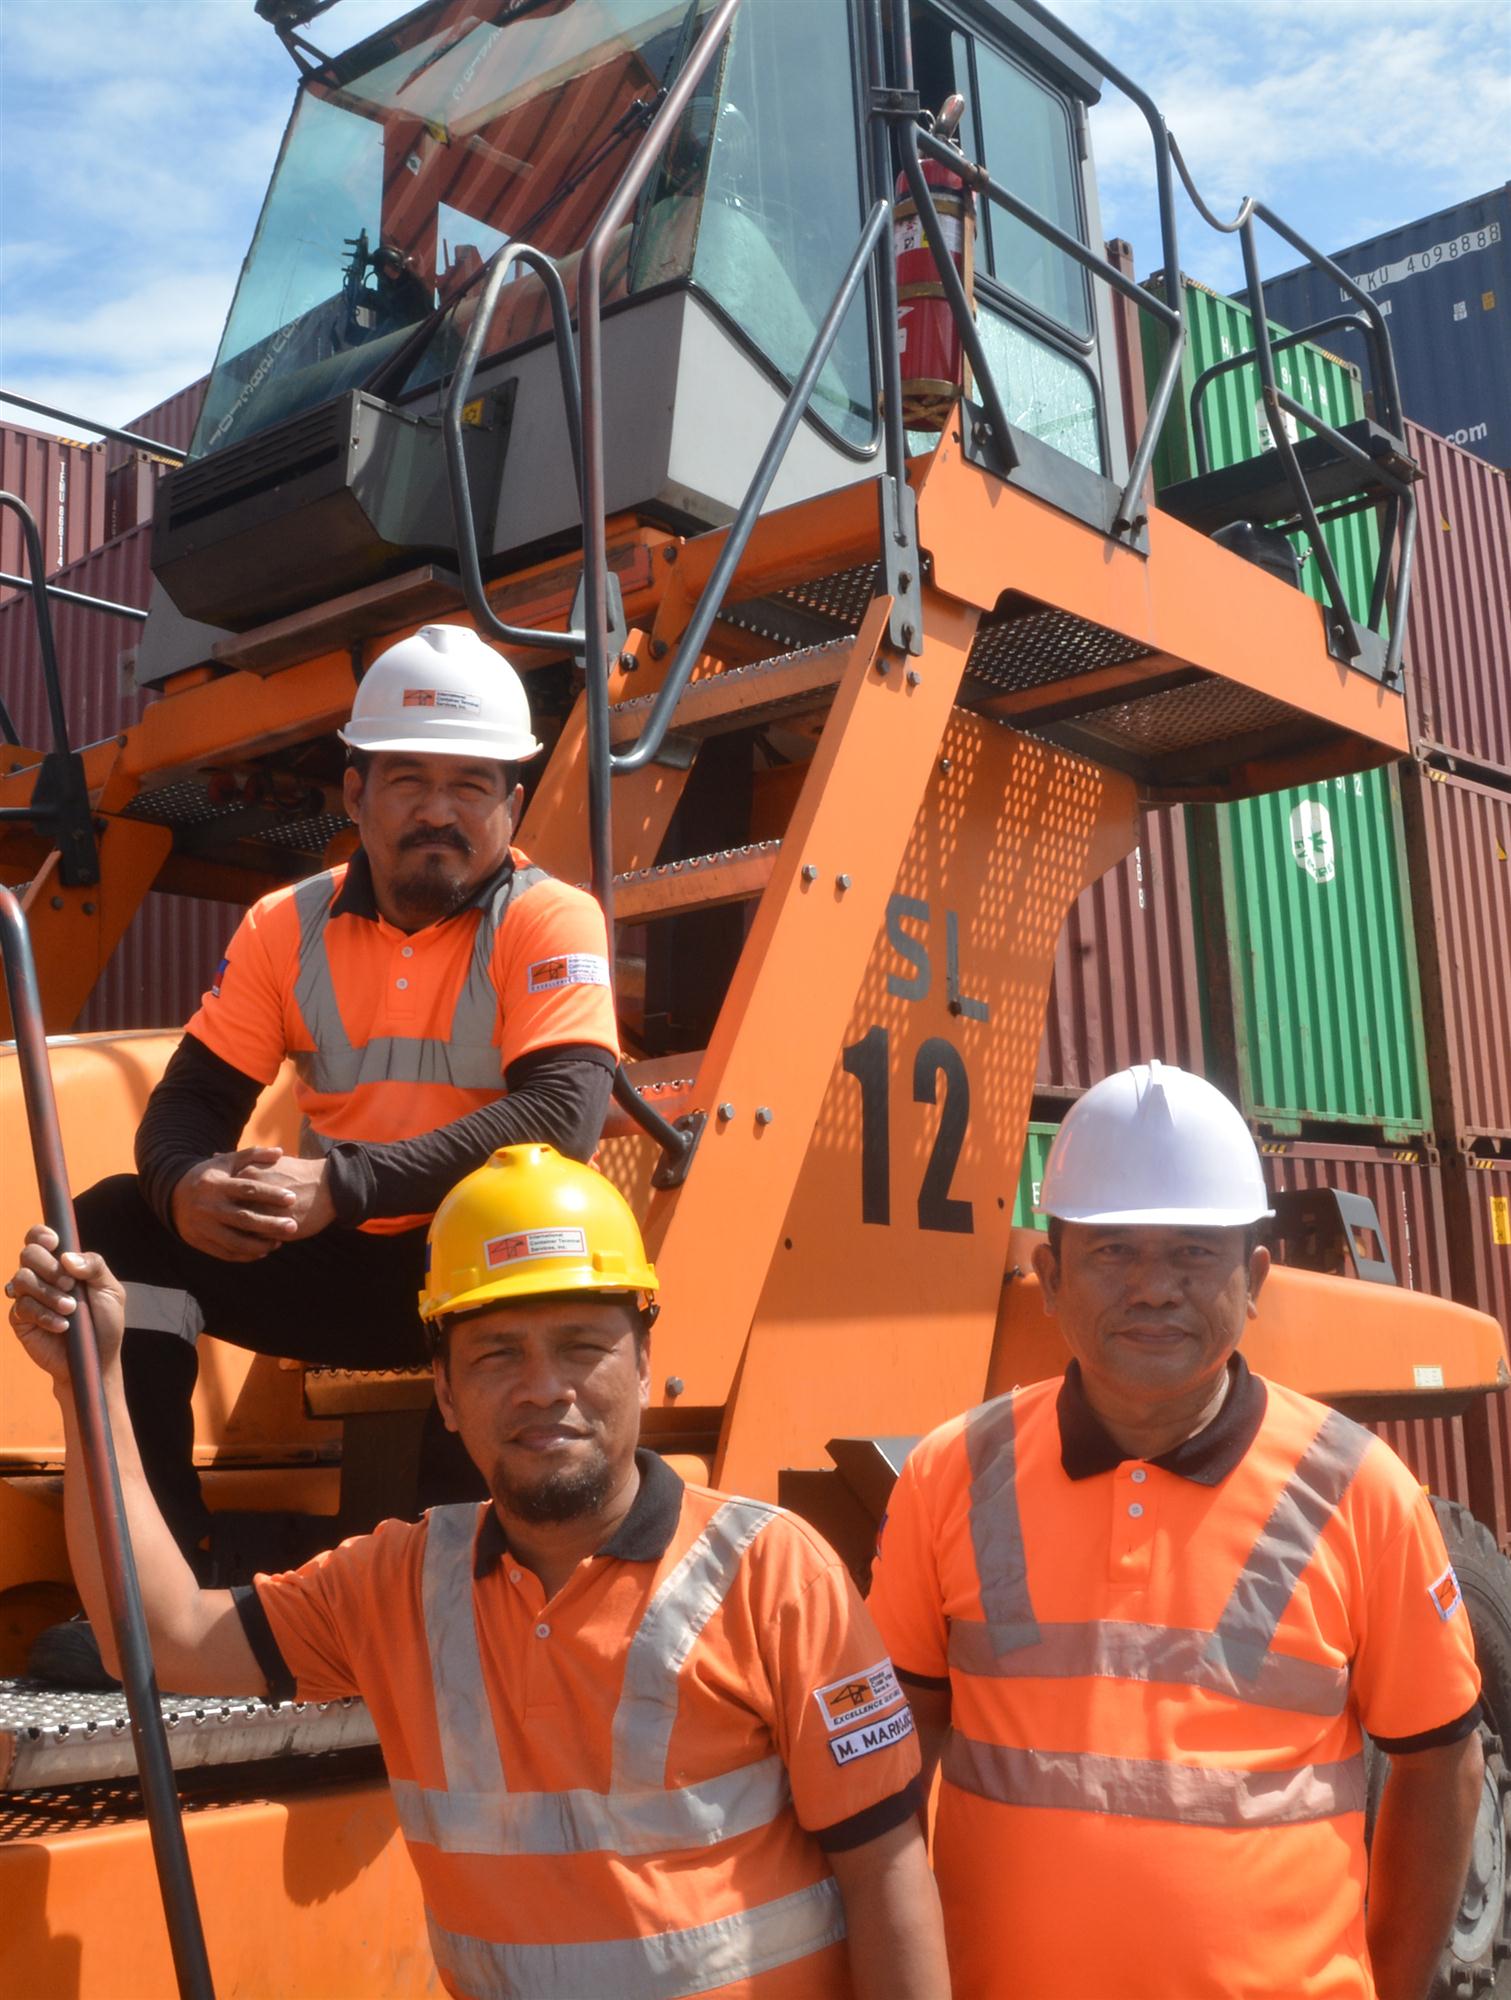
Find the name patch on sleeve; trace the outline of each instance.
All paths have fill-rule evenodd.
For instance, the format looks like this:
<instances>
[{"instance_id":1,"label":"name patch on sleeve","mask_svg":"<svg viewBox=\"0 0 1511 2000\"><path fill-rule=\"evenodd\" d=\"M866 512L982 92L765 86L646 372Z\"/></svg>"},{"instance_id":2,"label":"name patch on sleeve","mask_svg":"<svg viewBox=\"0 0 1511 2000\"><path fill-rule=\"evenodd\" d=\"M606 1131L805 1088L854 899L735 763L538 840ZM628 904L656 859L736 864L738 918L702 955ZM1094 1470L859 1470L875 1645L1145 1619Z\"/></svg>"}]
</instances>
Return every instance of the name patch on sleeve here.
<instances>
[{"instance_id":1,"label":"name patch on sleeve","mask_svg":"<svg viewBox=\"0 0 1511 2000\"><path fill-rule=\"evenodd\" d=\"M587 1257L586 1233L577 1227L554 1227L518 1232L488 1240L484 1246L488 1265L492 1268L540 1258L577 1256Z\"/></svg>"},{"instance_id":2,"label":"name patch on sleeve","mask_svg":"<svg viewBox=\"0 0 1511 2000\"><path fill-rule=\"evenodd\" d=\"M1452 1617L1462 1603L1462 1593L1455 1572L1451 1564L1428 1587L1428 1593L1440 1618L1446 1622Z\"/></svg>"},{"instance_id":3,"label":"name patch on sleeve","mask_svg":"<svg viewBox=\"0 0 1511 2000\"><path fill-rule=\"evenodd\" d=\"M830 1734L850 1728L902 1700L902 1691L890 1660L884 1659L874 1666L854 1675L829 1683L813 1692Z\"/></svg>"},{"instance_id":4,"label":"name patch on sleeve","mask_svg":"<svg viewBox=\"0 0 1511 2000\"><path fill-rule=\"evenodd\" d=\"M894 1746L913 1734L915 1726L911 1707L905 1706L879 1720L833 1737L829 1746L836 1765L843 1767L867 1756Z\"/></svg>"},{"instance_id":5,"label":"name patch on sleeve","mask_svg":"<svg viewBox=\"0 0 1511 2000\"><path fill-rule=\"evenodd\" d=\"M604 956L590 953L570 953L540 961L530 966L528 974L528 992L537 993L574 985L590 985L607 987L610 983L608 962Z\"/></svg>"}]
</instances>

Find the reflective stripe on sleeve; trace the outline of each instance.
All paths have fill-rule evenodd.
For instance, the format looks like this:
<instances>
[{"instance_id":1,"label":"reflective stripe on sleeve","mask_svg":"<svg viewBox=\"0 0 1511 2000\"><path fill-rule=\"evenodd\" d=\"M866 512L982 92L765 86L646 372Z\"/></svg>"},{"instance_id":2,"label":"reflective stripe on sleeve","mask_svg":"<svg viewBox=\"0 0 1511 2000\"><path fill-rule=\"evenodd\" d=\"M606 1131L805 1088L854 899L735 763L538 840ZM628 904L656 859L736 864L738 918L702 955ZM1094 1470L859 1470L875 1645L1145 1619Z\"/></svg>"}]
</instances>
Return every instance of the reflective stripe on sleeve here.
<instances>
[{"instance_id":1,"label":"reflective stripe on sleeve","mask_svg":"<svg viewBox=\"0 0 1511 2000\"><path fill-rule=\"evenodd\" d=\"M1347 1670L1266 1651L1253 1674L1238 1675L1213 1646L1211 1633L1201 1630L1119 1621L1043 1623L1036 1641L999 1653L993 1648L990 1628L979 1621L954 1620L949 1637L950 1667L982 1678L1100 1678L1201 1687L1237 1700L1285 1711L1327 1716L1343 1713L1350 1683Z\"/></svg>"},{"instance_id":2,"label":"reflective stripe on sleeve","mask_svg":"<svg viewBox=\"0 0 1511 2000\"><path fill-rule=\"evenodd\" d=\"M670 1741L678 1710L677 1681L681 1669L703 1629L722 1604L738 1572L746 1550L778 1512L773 1506L737 1497L724 1502L653 1595L630 1646L613 1727L612 1790L664 1787Z\"/></svg>"},{"instance_id":3,"label":"reflective stripe on sleeve","mask_svg":"<svg viewBox=\"0 0 1511 2000\"><path fill-rule=\"evenodd\" d=\"M1311 1562L1324 1529L1335 1514L1374 1437L1333 1410L1327 1416L1285 1484L1238 1577L1211 1639L1211 1656L1238 1679L1253 1682L1262 1674L1268 1651L1302 1574Z\"/></svg>"},{"instance_id":4,"label":"reflective stripe on sleeve","mask_svg":"<svg viewBox=\"0 0 1511 2000\"><path fill-rule=\"evenodd\" d=\"M646 1854L690 1849L732 1839L770 1823L788 1804L791 1789L782 1759L771 1757L701 1782L677 1788L603 1794L586 1790L505 1795L501 1792L472 1794L426 1788L407 1780L390 1781L404 1838L450 1852L495 1855L561 1855L592 1852Z\"/></svg>"},{"instance_id":5,"label":"reflective stripe on sleeve","mask_svg":"<svg viewBox=\"0 0 1511 2000\"><path fill-rule=\"evenodd\" d=\"M973 1411L965 1424L965 1443L972 1476L970 1492L970 1525L983 1610L994 1653L1001 1654L1038 1642L1039 1633L1028 1588L1026 1557L1016 1491L1016 1427L1013 1397L1006 1395Z\"/></svg>"},{"instance_id":6,"label":"reflective stripe on sleeve","mask_svg":"<svg viewBox=\"0 0 1511 2000\"><path fill-rule=\"evenodd\" d=\"M431 1948L440 1970L473 2000L557 2000L564 1995L614 1996L614 2000L676 2000L747 1979L826 1949L846 1935L838 1884L828 1878L798 1892L686 1929L598 1942L531 1944L493 1942L450 1932L428 1917Z\"/></svg>"},{"instance_id":7,"label":"reflective stripe on sleeve","mask_svg":"<svg viewBox=\"0 0 1511 2000\"><path fill-rule=\"evenodd\" d=\"M1254 1828L1314 1821L1363 1810L1366 1793L1362 1752L1344 1760L1274 1771L1192 1766L1082 1752L1038 1750L984 1743L952 1732L943 1755L943 1776L959 1789L1000 1804L1151 1819L1193 1825Z\"/></svg>"}]
</instances>

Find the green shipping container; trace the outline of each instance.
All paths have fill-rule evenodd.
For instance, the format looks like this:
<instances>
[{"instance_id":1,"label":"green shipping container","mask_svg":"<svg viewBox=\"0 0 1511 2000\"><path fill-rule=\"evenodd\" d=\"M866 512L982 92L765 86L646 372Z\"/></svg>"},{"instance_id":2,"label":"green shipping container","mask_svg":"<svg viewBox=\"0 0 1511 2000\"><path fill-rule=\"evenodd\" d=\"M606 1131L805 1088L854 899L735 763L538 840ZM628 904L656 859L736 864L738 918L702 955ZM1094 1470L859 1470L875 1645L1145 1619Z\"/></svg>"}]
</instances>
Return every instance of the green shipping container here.
<instances>
[{"instance_id":1,"label":"green shipping container","mask_svg":"<svg viewBox=\"0 0 1511 2000\"><path fill-rule=\"evenodd\" d=\"M1409 892L1404 866L1399 791L1393 771L1373 771L1222 807L1195 809L1192 820L1205 907L1198 913L1210 948L1225 942L1234 1020L1207 1022L1213 1048L1221 1050L1230 1032L1243 1109L1281 1134L1323 1125L1365 1127L1388 1139L1428 1129L1429 1104ZM1197 475L1189 399L1195 379L1217 360L1253 349L1253 318L1244 306L1185 278L1182 303L1188 335L1181 386L1155 458L1156 487ZM1251 363L1214 379L1202 398L1210 463L1221 468L1271 447L1256 367ZM1307 407L1340 426L1365 414L1358 371L1310 343L1275 356L1280 384ZM1378 516L1369 510L1324 525L1323 532L1356 619L1366 618L1379 547ZM1145 321L1145 365L1150 380L1166 348L1166 334ZM1322 596L1315 562L1306 560L1301 574L1310 595Z\"/></svg>"},{"instance_id":2,"label":"green shipping container","mask_svg":"<svg viewBox=\"0 0 1511 2000\"><path fill-rule=\"evenodd\" d=\"M1253 317L1244 306L1183 277L1183 310L1187 332L1180 383L1154 459L1155 490L1199 475L1191 417L1191 392L1198 377L1213 363L1253 348ZM1256 365L1251 363L1215 378L1204 391L1201 404L1210 466L1218 469L1256 456L1272 446ZM1358 370L1310 343L1283 351L1274 358L1281 388L1336 427L1362 418L1365 413ZM1338 571L1352 615L1362 623L1367 617L1379 545L1378 516L1371 509L1323 525L1323 536ZM1141 319L1146 381L1152 385L1169 345L1167 331L1145 315ZM1302 584L1320 602L1321 580L1303 534L1291 537L1303 557ZM1279 338L1286 330L1271 323L1272 334Z\"/></svg>"},{"instance_id":3,"label":"green shipping container","mask_svg":"<svg viewBox=\"0 0 1511 2000\"><path fill-rule=\"evenodd\" d=\"M1399 786L1394 768L1341 777L1204 812L1216 854L1204 856L1203 880L1215 860L1221 880L1220 917L1232 985L1236 1066L1244 1111L1279 1133L1298 1133L1319 1123L1370 1127L1388 1140L1422 1133L1431 1123L1419 987L1404 861Z\"/></svg>"},{"instance_id":4,"label":"green shipping container","mask_svg":"<svg viewBox=\"0 0 1511 2000\"><path fill-rule=\"evenodd\" d=\"M1028 1126L1012 1218L1012 1227L1029 1227L1044 1231L1047 1227L1047 1218L1034 1213L1051 1144L1059 1128L1057 1124L1032 1122Z\"/></svg>"}]
</instances>

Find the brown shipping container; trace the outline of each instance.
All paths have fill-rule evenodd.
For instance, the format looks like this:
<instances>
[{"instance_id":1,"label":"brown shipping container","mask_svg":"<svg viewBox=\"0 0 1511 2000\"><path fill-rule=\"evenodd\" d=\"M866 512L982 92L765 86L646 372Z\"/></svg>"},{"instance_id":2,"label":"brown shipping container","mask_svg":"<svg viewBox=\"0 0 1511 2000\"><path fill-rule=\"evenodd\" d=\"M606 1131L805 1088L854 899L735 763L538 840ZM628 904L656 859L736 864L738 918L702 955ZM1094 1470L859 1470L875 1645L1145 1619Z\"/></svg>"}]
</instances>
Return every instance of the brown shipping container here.
<instances>
[{"instance_id":1,"label":"brown shipping container","mask_svg":"<svg viewBox=\"0 0 1511 2000\"><path fill-rule=\"evenodd\" d=\"M1203 1068L1201 1002L1185 812L1179 807L1150 810L1142 815L1139 848L1082 893L1061 931L1036 1078L1036 1094L1047 1099L1071 1097L1125 1065L1154 1058L1200 1072Z\"/></svg>"},{"instance_id":2,"label":"brown shipping container","mask_svg":"<svg viewBox=\"0 0 1511 2000\"><path fill-rule=\"evenodd\" d=\"M105 536L112 537L151 519L156 482L175 462L129 447L117 439L106 443L106 503ZM209 377L203 377L131 420L122 427L154 442L181 451L188 449L203 401Z\"/></svg>"},{"instance_id":3,"label":"brown shipping container","mask_svg":"<svg viewBox=\"0 0 1511 2000\"><path fill-rule=\"evenodd\" d=\"M1421 763L1401 765L1401 793L1413 902L1435 1130L1445 1144L1511 1135L1511 792L1469 782Z\"/></svg>"},{"instance_id":4,"label":"brown shipping container","mask_svg":"<svg viewBox=\"0 0 1511 2000\"><path fill-rule=\"evenodd\" d=\"M1420 752L1438 760L1457 759L1511 778L1511 478L1481 458L1408 421L1407 447L1425 473L1416 489L1419 511L1415 569L1408 619L1406 693L1413 740Z\"/></svg>"},{"instance_id":5,"label":"brown shipping container","mask_svg":"<svg viewBox=\"0 0 1511 2000\"><path fill-rule=\"evenodd\" d=\"M1384 1242L1399 1284L1445 1297L1452 1295L1442 1177L1439 1166L1423 1150L1411 1148L1329 1147L1314 1144L1266 1142L1262 1147L1267 1179L1273 1190L1334 1186L1370 1198L1379 1217ZM1420 1481L1440 1496L1470 1505L1469 1461L1464 1416L1382 1421L1369 1425L1397 1451Z\"/></svg>"},{"instance_id":6,"label":"brown shipping container","mask_svg":"<svg viewBox=\"0 0 1511 2000\"><path fill-rule=\"evenodd\" d=\"M188 450L203 403L209 376L204 376L121 426L140 436L181 451ZM106 447L106 468L111 471L126 464L134 449L116 440L109 440Z\"/></svg>"},{"instance_id":7,"label":"brown shipping container","mask_svg":"<svg viewBox=\"0 0 1511 2000\"><path fill-rule=\"evenodd\" d=\"M1445 1166L1450 1226L1458 1275L1457 1297L1497 1317L1511 1346L1511 1152L1500 1157L1462 1158ZM1465 1418L1477 1512L1493 1529L1503 1547L1511 1546L1511 1390L1489 1398Z\"/></svg>"},{"instance_id":8,"label":"brown shipping container","mask_svg":"<svg viewBox=\"0 0 1511 2000\"><path fill-rule=\"evenodd\" d=\"M106 466L103 448L17 426L0 425L0 488L21 498L37 519L47 573L86 554L104 538ZM0 509L0 570L16 575L28 574L21 520L11 508ZM0 605L18 594L13 587L0 585Z\"/></svg>"},{"instance_id":9,"label":"brown shipping container","mask_svg":"<svg viewBox=\"0 0 1511 2000\"><path fill-rule=\"evenodd\" d=\"M124 684L123 667L139 641L140 622L51 600L51 608L66 718L75 748L114 734L139 716L147 698ZM0 608L0 691L21 743L37 750L52 748L33 604L29 593L17 593ZM146 608L152 582L150 563L151 526L147 522L55 573L51 580L57 585L112 602Z\"/></svg>"}]
</instances>

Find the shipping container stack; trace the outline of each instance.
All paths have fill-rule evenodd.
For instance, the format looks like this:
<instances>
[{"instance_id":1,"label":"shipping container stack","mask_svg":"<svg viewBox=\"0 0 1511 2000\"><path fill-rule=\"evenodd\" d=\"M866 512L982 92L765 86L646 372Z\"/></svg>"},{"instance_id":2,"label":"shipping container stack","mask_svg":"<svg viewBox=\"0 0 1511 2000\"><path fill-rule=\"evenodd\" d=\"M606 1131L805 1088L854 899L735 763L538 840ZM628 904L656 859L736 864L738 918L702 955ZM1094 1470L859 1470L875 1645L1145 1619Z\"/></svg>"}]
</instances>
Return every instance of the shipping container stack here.
<instances>
[{"instance_id":1,"label":"shipping container stack","mask_svg":"<svg viewBox=\"0 0 1511 2000\"><path fill-rule=\"evenodd\" d=\"M150 560L152 490L170 460L113 442L88 446L12 427L0 430L0 483L29 501L42 529L49 582L86 596L145 610L152 587ZM176 1025L190 1016L241 912L235 905L156 893L148 899L115 950L75 1026L81 1032ZM76 747L114 734L139 716L145 703L131 676L139 624L54 599L52 613L66 717ZM21 743L33 751L51 742L31 594L0 588L0 691ZM187 449L206 386L202 379L123 426L160 444ZM0 569L25 574L18 522L8 511L0 519ZM15 756L0 746L0 760L7 768Z\"/></svg>"}]
</instances>

